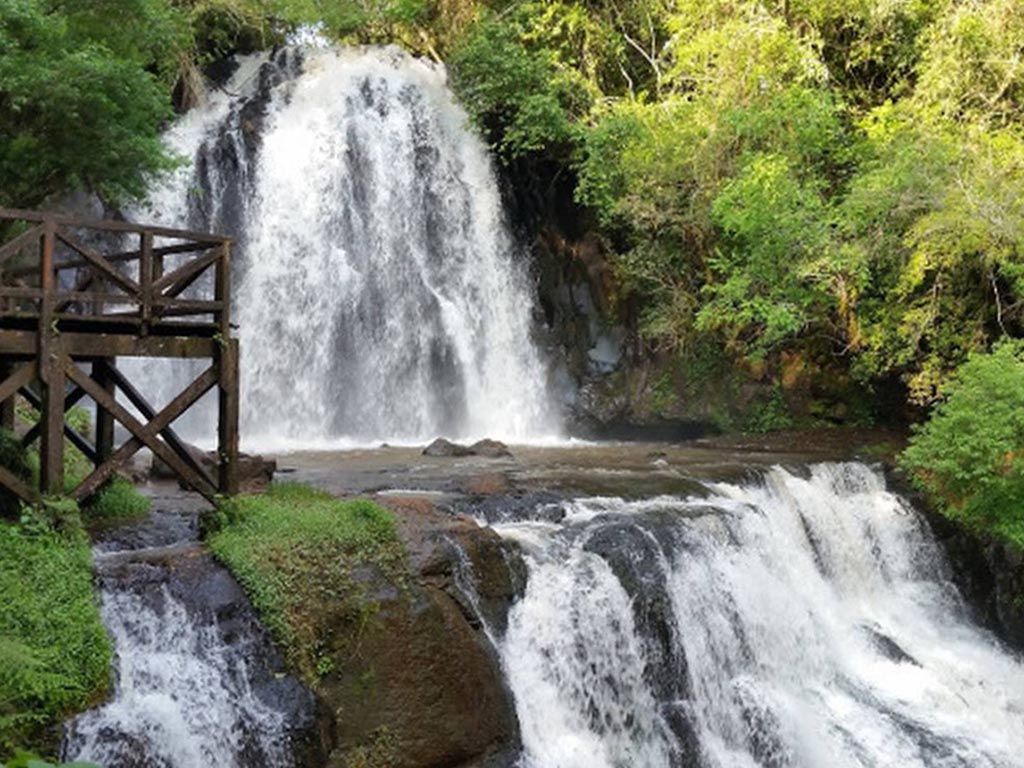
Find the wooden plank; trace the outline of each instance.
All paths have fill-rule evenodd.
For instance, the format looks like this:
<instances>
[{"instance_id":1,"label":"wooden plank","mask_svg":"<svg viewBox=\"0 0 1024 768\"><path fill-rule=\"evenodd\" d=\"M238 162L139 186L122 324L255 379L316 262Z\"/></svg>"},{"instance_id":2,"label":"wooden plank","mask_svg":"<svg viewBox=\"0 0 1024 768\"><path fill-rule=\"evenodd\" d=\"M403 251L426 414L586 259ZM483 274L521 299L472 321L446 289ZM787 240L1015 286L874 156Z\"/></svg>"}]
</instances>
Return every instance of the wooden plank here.
<instances>
[{"instance_id":1,"label":"wooden plank","mask_svg":"<svg viewBox=\"0 0 1024 768\"><path fill-rule=\"evenodd\" d=\"M201 251L205 251L211 247L210 243L204 242L188 242L153 249L154 257ZM141 259L141 253L137 250L131 251L121 251L110 254L104 254L103 256L109 263L125 263ZM57 271L65 271L71 269L77 269L88 266L89 262L84 259L69 259L56 262L53 267ZM35 273L36 267L20 267L5 272L5 274L13 276L22 276Z\"/></svg>"},{"instance_id":2,"label":"wooden plank","mask_svg":"<svg viewBox=\"0 0 1024 768\"><path fill-rule=\"evenodd\" d=\"M127 222L104 220L87 220L56 214L20 209L0 208L0 219L34 222L53 221L58 225L72 228L91 229L105 231L142 234L143 226ZM197 242L218 244L231 239L227 237L208 233L160 227L144 227L157 237L190 240Z\"/></svg>"},{"instance_id":3,"label":"wooden plank","mask_svg":"<svg viewBox=\"0 0 1024 768\"><path fill-rule=\"evenodd\" d=\"M149 404L122 372L112 365L109 370L109 374L116 386L122 390L128 399L142 415L152 423L155 423L158 416ZM212 486L217 485L203 465L195 459L188 447L180 438L174 430L168 425L159 432L171 447L189 463ZM217 381L215 366L211 366L187 388L186 392L193 386L204 386L203 394L211 389Z\"/></svg>"},{"instance_id":4,"label":"wooden plank","mask_svg":"<svg viewBox=\"0 0 1024 768\"><path fill-rule=\"evenodd\" d=\"M68 355L74 358L145 357L178 358L211 358L215 355L217 344L212 339L195 336L151 336L143 338L128 334L62 332L61 338ZM0 355L35 355L37 347L37 331L4 330L0 334ZM0 400L3 400L3 387L0 383ZM28 379L34 378L34 372Z\"/></svg>"},{"instance_id":5,"label":"wooden plank","mask_svg":"<svg viewBox=\"0 0 1024 768\"><path fill-rule=\"evenodd\" d=\"M96 382L72 363L67 366L66 371L69 378L84 389L95 401L98 407L105 408L134 436L117 449L108 461L95 469L71 495L78 500L93 494L128 458L143 446L147 447L195 490L212 502L216 501L216 489L197 473L173 450L165 443L158 439L156 435L203 395L212 385L202 376L194 382L161 411L157 418L147 425L141 423L112 397Z\"/></svg>"},{"instance_id":6,"label":"wooden plank","mask_svg":"<svg viewBox=\"0 0 1024 768\"><path fill-rule=\"evenodd\" d=\"M0 246L0 265L34 240L36 240L38 250L38 242L43 233L43 226L36 226L27 230L2 246ZM29 272L33 272L37 269L36 265L28 268Z\"/></svg>"},{"instance_id":7,"label":"wooden plank","mask_svg":"<svg viewBox=\"0 0 1024 768\"><path fill-rule=\"evenodd\" d=\"M16 398L14 394L0 401L0 427L13 433L15 427L16 413ZM0 380L6 381L15 371L14 363L8 360L0 361Z\"/></svg>"},{"instance_id":8,"label":"wooden plank","mask_svg":"<svg viewBox=\"0 0 1024 768\"><path fill-rule=\"evenodd\" d=\"M38 370L38 366L37 362L33 360L24 364L0 383L0 401L5 401L13 398L20 389L33 381L37 376Z\"/></svg>"},{"instance_id":9,"label":"wooden plank","mask_svg":"<svg viewBox=\"0 0 1024 768\"><path fill-rule=\"evenodd\" d=\"M219 250L212 250L192 261L191 261L164 275L153 284L154 291L162 293L168 287L172 289L163 295L167 297L177 296L185 288L179 288L176 284L188 278L192 278L186 285L191 285L206 269L220 258Z\"/></svg>"},{"instance_id":10,"label":"wooden plank","mask_svg":"<svg viewBox=\"0 0 1024 768\"><path fill-rule=\"evenodd\" d=\"M39 497L39 493L34 489L10 471L4 467L0 465L0 483L19 496L25 503L34 503L38 501Z\"/></svg>"},{"instance_id":11,"label":"wooden plank","mask_svg":"<svg viewBox=\"0 0 1024 768\"><path fill-rule=\"evenodd\" d=\"M114 420L110 413L104 409L97 407L95 428L96 456L95 465L98 466L110 459L113 452L114 438ZM98 383L111 397L115 397L115 384L107 369L115 364L113 358L94 361L92 369L93 377Z\"/></svg>"},{"instance_id":12,"label":"wooden plank","mask_svg":"<svg viewBox=\"0 0 1024 768\"><path fill-rule=\"evenodd\" d=\"M84 256L90 267L96 269L103 278L116 285L128 294L137 298L141 298L141 288L137 283L119 272L113 265L104 259L101 255L65 233L58 232L57 237L68 246Z\"/></svg>"}]
</instances>

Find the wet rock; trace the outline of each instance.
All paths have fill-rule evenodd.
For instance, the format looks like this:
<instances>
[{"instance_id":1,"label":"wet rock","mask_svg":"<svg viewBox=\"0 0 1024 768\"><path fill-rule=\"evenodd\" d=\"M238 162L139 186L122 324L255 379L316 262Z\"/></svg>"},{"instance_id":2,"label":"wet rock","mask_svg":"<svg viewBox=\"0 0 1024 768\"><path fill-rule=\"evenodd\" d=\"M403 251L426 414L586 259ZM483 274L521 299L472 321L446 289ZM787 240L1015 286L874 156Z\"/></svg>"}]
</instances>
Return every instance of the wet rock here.
<instances>
[{"instance_id":1,"label":"wet rock","mask_svg":"<svg viewBox=\"0 0 1024 768\"><path fill-rule=\"evenodd\" d=\"M897 642L887 635L881 632L878 628L870 626L865 626L861 628L867 635L873 647L883 656L891 661L898 663L905 663L917 666L921 665L901 647Z\"/></svg>"},{"instance_id":2,"label":"wet rock","mask_svg":"<svg viewBox=\"0 0 1024 768\"><path fill-rule=\"evenodd\" d=\"M422 451L422 455L437 457L454 457L477 456L488 458L508 458L513 456L506 445L496 440L486 439L480 440L468 446L453 442L443 438L437 438Z\"/></svg>"},{"instance_id":3,"label":"wet rock","mask_svg":"<svg viewBox=\"0 0 1024 768\"><path fill-rule=\"evenodd\" d=\"M392 590L379 573L365 573L371 619L360 637L358 648L322 680L320 697L334 714L335 748L328 763L329 768L346 766L385 732L401 747L388 757L389 768L432 768L436 766L512 766L519 745L518 726L512 698L504 683L499 661L483 630L483 623L503 627L512 601L524 586L525 573L514 549L494 533L469 519L443 512L426 499L405 496L380 498L398 517L400 536L406 547L409 582Z\"/></svg>"},{"instance_id":4,"label":"wet rock","mask_svg":"<svg viewBox=\"0 0 1024 768\"><path fill-rule=\"evenodd\" d=\"M258 455L239 453L237 469L240 493L260 493L268 488L277 470L277 461ZM216 478L219 465L217 452L213 451L205 451L193 445L186 444L186 449L196 462L205 468L210 475ZM179 480L177 476L160 458L154 457L150 476L156 479ZM178 480L181 487L187 487Z\"/></svg>"},{"instance_id":5,"label":"wet rock","mask_svg":"<svg viewBox=\"0 0 1024 768\"><path fill-rule=\"evenodd\" d=\"M460 457L474 455L469 447L455 443L444 438L437 438L422 451L423 455L435 457Z\"/></svg>"},{"instance_id":6,"label":"wet rock","mask_svg":"<svg viewBox=\"0 0 1024 768\"><path fill-rule=\"evenodd\" d=\"M499 441L488 439L483 439L472 444L469 448L472 454L492 458L500 458L511 457L512 455L507 446Z\"/></svg>"}]
</instances>

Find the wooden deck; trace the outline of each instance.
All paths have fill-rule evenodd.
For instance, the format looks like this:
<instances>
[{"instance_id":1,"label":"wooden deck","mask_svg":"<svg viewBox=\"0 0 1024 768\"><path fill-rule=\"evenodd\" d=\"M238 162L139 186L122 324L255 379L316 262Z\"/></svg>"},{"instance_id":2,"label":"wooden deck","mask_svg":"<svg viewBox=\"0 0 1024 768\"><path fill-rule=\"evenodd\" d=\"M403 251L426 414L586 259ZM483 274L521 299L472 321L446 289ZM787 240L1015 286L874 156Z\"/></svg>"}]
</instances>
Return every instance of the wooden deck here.
<instances>
[{"instance_id":1,"label":"wooden deck","mask_svg":"<svg viewBox=\"0 0 1024 768\"><path fill-rule=\"evenodd\" d=\"M39 422L20 437L26 447L40 440L40 476L37 488L0 466L0 483L27 501L64 493L64 438L92 459L94 471L69 494L79 500L92 495L139 450L146 446L188 485L209 499L237 492L238 420L238 343L230 335L230 239L222 236L114 221L84 221L49 213L0 208L0 226L9 236L0 249L0 426L15 429L15 398L20 396L40 412ZM116 357L210 359L210 366L158 412L116 366ZM212 477L174 432L171 424L205 394L216 388L219 400L217 477ZM66 424L66 411L87 397L96 403L95 430L91 439ZM114 446L115 421L131 435L121 446ZM123 404L129 402L141 419Z\"/></svg>"}]
</instances>

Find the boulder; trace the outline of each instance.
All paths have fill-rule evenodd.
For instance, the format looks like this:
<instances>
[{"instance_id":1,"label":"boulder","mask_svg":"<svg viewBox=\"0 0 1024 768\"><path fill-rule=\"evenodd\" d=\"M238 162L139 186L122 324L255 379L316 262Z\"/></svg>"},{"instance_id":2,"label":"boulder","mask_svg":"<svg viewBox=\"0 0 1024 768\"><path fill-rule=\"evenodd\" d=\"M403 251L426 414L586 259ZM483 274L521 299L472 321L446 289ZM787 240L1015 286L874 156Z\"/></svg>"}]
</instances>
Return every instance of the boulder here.
<instances>
[{"instance_id":1,"label":"boulder","mask_svg":"<svg viewBox=\"0 0 1024 768\"><path fill-rule=\"evenodd\" d=\"M239 453L238 465L239 489L241 493L258 493L266 490L272 481L277 468L276 460L253 454ZM218 457L215 451L205 451L193 445L186 444L186 449L194 459L216 478L218 467ZM155 479L178 480L181 487L186 487L166 464L155 456L149 476Z\"/></svg>"},{"instance_id":2,"label":"boulder","mask_svg":"<svg viewBox=\"0 0 1024 768\"><path fill-rule=\"evenodd\" d=\"M482 439L468 446L450 441L444 438L437 438L422 451L422 455L437 457L451 457L480 456L488 458L507 458L512 456L507 446L499 441L488 439Z\"/></svg>"},{"instance_id":3,"label":"boulder","mask_svg":"<svg viewBox=\"0 0 1024 768\"><path fill-rule=\"evenodd\" d=\"M362 765L369 754L388 768L512 766L519 749L518 723L511 694L504 683L499 660L482 627L483 620L502 628L509 606L522 587L523 577L511 566L519 557L498 535L467 518L441 512L427 500L410 496L377 499L395 512L408 556L406 582L396 587L382 573L369 570L361 576L365 586L365 615L356 650L324 648L334 661L333 669L320 680L318 696L334 717L328 768ZM335 637L349 634L340 615ZM331 605L323 605L319 615L330 614Z\"/></svg>"},{"instance_id":4,"label":"boulder","mask_svg":"<svg viewBox=\"0 0 1024 768\"><path fill-rule=\"evenodd\" d=\"M468 447L448 440L444 438L437 438L422 451L423 455L435 457L460 457L473 455L473 451Z\"/></svg>"},{"instance_id":5,"label":"boulder","mask_svg":"<svg viewBox=\"0 0 1024 768\"><path fill-rule=\"evenodd\" d=\"M506 445L498 441L490 439L483 439L472 444L469 448L473 455L477 455L492 458L501 458L512 457L511 453Z\"/></svg>"}]
</instances>

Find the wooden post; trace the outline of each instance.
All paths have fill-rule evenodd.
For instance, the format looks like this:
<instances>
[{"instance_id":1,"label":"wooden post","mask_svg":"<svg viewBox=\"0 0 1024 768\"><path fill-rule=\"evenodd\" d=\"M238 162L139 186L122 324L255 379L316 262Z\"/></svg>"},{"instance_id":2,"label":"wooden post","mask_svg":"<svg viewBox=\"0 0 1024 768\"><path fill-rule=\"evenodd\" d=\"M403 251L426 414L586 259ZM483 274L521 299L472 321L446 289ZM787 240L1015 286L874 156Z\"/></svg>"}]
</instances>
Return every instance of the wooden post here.
<instances>
[{"instance_id":1,"label":"wooden post","mask_svg":"<svg viewBox=\"0 0 1024 768\"><path fill-rule=\"evenodd\" d=\"M15 430L16 422L16 395L13 394L0 402L0 427L12 432ZM14 371L14 366L8 361L0 361L0 381L6 380Z\"/></svg>"},{"instance_id":2,"label":"wooden post","mask_svg":"<svg viewBox=\"0 0 1024 768\"><path fill-rule=\"evenodd\" d=\"M45 495L61 495L64 490L64 427L65 377L64 372L65 360L59 341L51 342L46 364L47 370L42 399L40 421L41 425L40 468L41 491Z\"/></svg>"},{"instance_id":3,"label":"wooden post","mask_svg":"<svg viewBox=\"0 0 1024 768\"><path fill-rule=\"evenodd\" d=\"M64 357L59 338L54 326L55 288L55 277L53 267L53 253L56 236L56 223L48 218L44 224L40 269L41 305L39 325L39 375L43 385L40 420L41 428L40 467L40 489L43 494L60 495L63 491L64 463L64 402L65 394Z\"/></svg>"},{"instance_id":4,"label":"wooden post","mask_svg":"<svg viewBox=\"0 0 1024 768\"><path fill-rule=\"evenodd\" d=\"M148 335L150 323L152 318L153 296L153 233L149 230L144 230L141 236L140 249L140 295L141 301L140 314L142 322L141 335Z\"/></svg>"},{"instance_id":5,"label":"wooden post","mask_svg":"<svg viewBox=\"0 0 1024 768\"><path fill-rule=\"evenodd\" d=\"M219 354L219 378L218 397L219 413L218 428L219 490L223 495L236 495L239 489L238 470L239 442L239 363L238 342L234 339L228 339Z\"/></svg>"},{"instance_id":6,"label":"wooden post","mask_svg":"<svg viewBox=\"0 0 1024 768\"><path fill-rule=\"evenodd\" d=\"M95 438L96 444L96 467L108 460L113 452L115 419L106 409L96 406L96 414ZM115 363L114 357L93 361L92 376L111 397L115 397L115 386L114 379L109 370Z\"/></svg>"},{"instance_id":7,"label":"wooden post","mask_svg":"<svg viewBox=\"0 0 1024 768\"><path fill-rule=\"evenodd\" d=\"M238 342L231 338L230 309L230 243L226 241L221 245L221 257L216 263L215 286L215 298L221 305L215 321L219 328L217 355L219 380L218 393L218 433L219 489L222 494L233 495L238 493L238 478L237 471L239 447L239 375Z\"/></svg>"}]
</instances>

